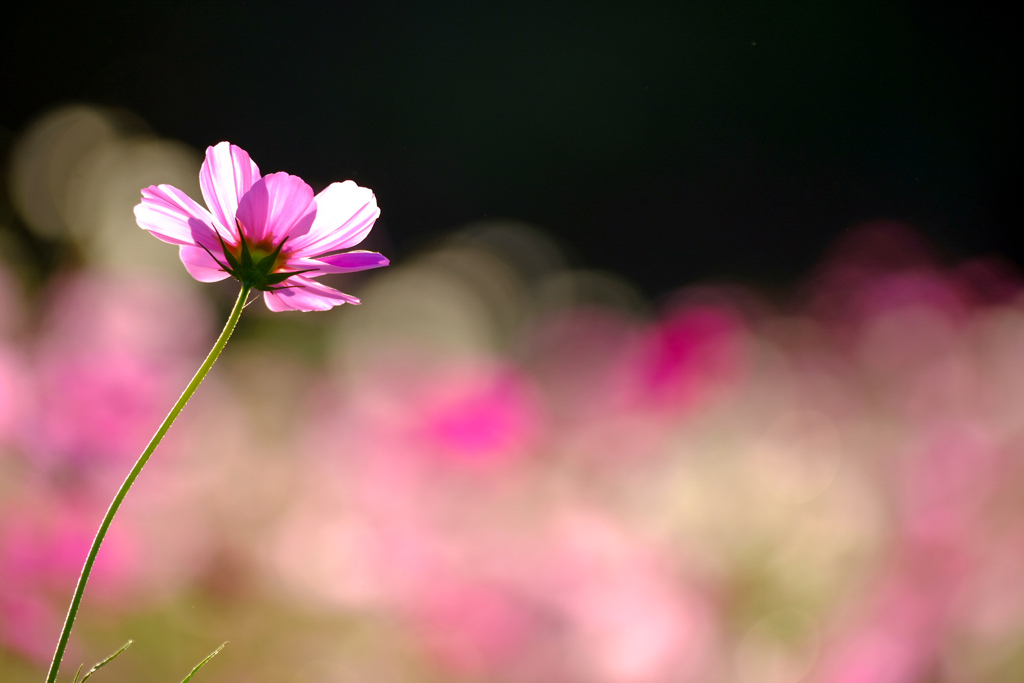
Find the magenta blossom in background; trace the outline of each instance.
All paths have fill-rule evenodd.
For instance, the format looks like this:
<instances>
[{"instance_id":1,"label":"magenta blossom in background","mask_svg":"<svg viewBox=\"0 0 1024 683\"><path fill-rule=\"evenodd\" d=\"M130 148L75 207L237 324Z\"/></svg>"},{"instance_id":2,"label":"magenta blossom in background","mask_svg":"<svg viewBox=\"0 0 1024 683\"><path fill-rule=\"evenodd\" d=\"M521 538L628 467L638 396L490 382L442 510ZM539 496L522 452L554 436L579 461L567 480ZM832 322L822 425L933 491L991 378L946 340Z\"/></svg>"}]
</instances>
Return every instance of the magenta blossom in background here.
<instances>
[{"instance_id":1,"label":"magenta blossom in background","mask_svg":"<svg viewBox=\"0 0 1024 683\"><path fill-rule=\"evenodd\" d=\"M180 258L191 275L201 282L218 281L230 276L262 292L270 310L325 310L344 303L359 304L359 299L320 283L313 278L330 273L346 273L386 266L390 262L379 253L364 251L341 252L360 243L366 237L379 214L373 192L350 181L332 184L315 196L303 179L282 172L263 176L245 151L224 141L208 149L200 173L201 190L209 212L174 186L163 184L142 189L142 201L134 208L138 224L163 241L180 246Z\"/></svg>"},{"instance_id":2,"label":"magenta blossom in background","mask_svg":"<svg viewBox=\"0 0 1024 683\"><path fill-rule=\"evenodd\" d=\"M54 596L64 597L64 588L76 575L94 532L91 521L96 511L94 502L86 499L68 500L42 489L29 488L4 501L0 507L0 651L7 648L42 664L50 656L48 639L58 627L63 610L54 603ZM136 604L140 596L139 590L144 584L139 539L123 527L115 527L97 561L92 577L92 597L107 609Z\"/></svg>"}]
</instances>

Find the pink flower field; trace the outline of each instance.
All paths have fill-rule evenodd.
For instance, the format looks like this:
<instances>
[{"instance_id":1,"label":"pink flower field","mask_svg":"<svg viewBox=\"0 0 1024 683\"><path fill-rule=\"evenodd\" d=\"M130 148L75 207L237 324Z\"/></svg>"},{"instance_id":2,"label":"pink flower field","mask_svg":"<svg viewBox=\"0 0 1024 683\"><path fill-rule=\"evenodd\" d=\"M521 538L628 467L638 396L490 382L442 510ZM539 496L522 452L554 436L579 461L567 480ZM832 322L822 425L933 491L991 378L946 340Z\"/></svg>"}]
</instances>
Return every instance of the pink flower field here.
<instances>
[{"instance_id":1,"label":"pink flower field","mask_svg":"<svg viewBox=\"0 0 1024 683\"><path fill-rule=\"evenodd\" d=\"M131 637L135 644L91 681L177 681L223 641L230 643L194 680L228 683L292 681L407 683L1015 683L1024 674L1024 279L998 258L951 262L938 256L909 226L883 221L853 227L797 283L772 291L725 282L685 284L664 301L649 302L617 274L573 267L540 228L504 219L463 226L378 271L300 278L308 298L265 292L270 308L329 308L340 295L363 303L320 313L275 313L258 304L247 309L230 345L131 491L99 555L62 671L97 662ZM9 161L13 211L30 230L54 215L55 266L47 273L27 273L7 254L0 279L0 681L42 681L89 541L117 486L210 347L238 288L194 283L171 248L133 223L141 188L165 184L199 200L201 154L171 140L122 135L101 110L77 106L52 113L24 134ZM191 271L211 267L217 235L203 233L205 250L177 240ZM224 215L244 208L210 206L219 231ZM41 170L63 164L78 170L58 178ZM277 183L306 183L279 173ZM324 194L358 190L331 185Z\"/></svg>"}]
</instances>

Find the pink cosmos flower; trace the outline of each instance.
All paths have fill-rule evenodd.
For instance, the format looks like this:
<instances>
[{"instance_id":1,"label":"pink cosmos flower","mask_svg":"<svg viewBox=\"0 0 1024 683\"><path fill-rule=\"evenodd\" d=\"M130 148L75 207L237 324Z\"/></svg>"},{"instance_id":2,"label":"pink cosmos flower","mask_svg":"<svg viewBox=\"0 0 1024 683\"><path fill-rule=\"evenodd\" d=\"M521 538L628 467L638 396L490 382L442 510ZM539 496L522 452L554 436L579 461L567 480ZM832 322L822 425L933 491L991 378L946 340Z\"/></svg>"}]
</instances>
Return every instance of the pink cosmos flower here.
<instances>
[{"instance_id":1,"label":"pink cosmos flower","mask_svg":"<svg viewBox=\"0 0 1024 683\"><path fill-rule=\"evenodd\" d=\"M190 275L202 282L219 281L230 276L262 292L270 310L325 310L344 303L359 304L359 299L317 282L314 278L328 273L347 273L384 266L390 262L379 253L364 251L341 252L363 241L379 214L373 192L350 181L333 183L314 197L312 189L300 178L281 172L261 177L259 169L244 150L225 141L208 148L200 173L201 190L209 211L173 186L162 184L142 189L142 201L134 208L138 224L159 239L180 246L180 257Z\"/></svg>"}]
</instances>

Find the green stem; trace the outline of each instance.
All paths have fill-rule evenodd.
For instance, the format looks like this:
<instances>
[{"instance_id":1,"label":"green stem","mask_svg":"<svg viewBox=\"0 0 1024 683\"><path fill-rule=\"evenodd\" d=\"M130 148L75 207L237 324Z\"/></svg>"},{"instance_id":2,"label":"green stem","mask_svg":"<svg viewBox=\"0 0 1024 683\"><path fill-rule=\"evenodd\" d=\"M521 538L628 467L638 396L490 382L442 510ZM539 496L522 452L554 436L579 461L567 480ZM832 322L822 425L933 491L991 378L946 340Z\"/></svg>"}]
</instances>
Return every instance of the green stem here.
<instances>
[{"instance_id":1,"label":"green stem","mask_svg":"<svg viewBox=\"0 0 1024 683\"><path fill-rule=\"evenodd\" d=\"M210 370L228 341L239 319L252 286L244 283L226 324L215 344L199 369L158 429L123 483L109 506L95 537L78 580L46 681L48 683L55 683L61 663L94 562L109 527L124 498L147 462L177 417Z\"/></svg>"}]
</instances>

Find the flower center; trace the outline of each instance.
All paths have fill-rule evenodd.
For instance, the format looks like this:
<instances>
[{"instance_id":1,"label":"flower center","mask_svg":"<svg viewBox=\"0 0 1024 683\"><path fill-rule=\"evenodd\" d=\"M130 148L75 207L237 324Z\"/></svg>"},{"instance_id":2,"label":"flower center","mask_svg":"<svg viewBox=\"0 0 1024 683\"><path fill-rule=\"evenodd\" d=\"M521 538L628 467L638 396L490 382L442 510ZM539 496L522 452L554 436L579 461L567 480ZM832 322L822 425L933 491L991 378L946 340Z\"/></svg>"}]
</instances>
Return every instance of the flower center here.
<instances>
[{"instance_id":1,"label":"flower center","mask_svg":"<svg viewBox=\"0 0 1024 683\"><path fill-rule=\"evenodd\" d=\"M287 260L286 255L278 251L276 247L267 242L256 245L246 243L250 260L254 266L264 264L262 270L267 274L275 272L284 266ZM228 244L226 247L240 264L246 261L242 244L233 246ZM271 255L276 257L272 260L264 262Z\"/></svg>"},{"instance_id":2,"label":"flower center","mask_svg":"<svg viewBox=\"0 0 1024 683\"><path fill-rule=\"evenodd\" d=\"M287 279L315 269L309 269L294 271L282 271L288 264L288 253L282 253L286 238L275 246L268 240L251 245L247 241L242 226L238 222L238 230L240 241L238 245L229 245L218 235L225 261L221 262L213 253L207 250L222 269L237 280L257 290L268 291L280 288Z\"/></svg>"}]
</instances>

